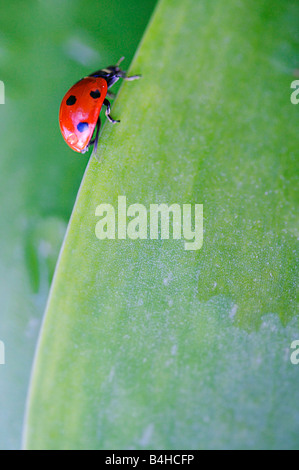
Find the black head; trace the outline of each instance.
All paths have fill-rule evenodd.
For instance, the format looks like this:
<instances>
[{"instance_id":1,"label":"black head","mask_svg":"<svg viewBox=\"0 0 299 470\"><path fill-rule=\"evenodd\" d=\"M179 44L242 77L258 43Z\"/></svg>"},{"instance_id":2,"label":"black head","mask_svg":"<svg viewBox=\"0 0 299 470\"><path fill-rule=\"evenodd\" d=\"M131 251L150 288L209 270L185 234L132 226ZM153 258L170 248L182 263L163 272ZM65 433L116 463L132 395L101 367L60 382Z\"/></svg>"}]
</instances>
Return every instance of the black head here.
<instances>
[{"instance_id":1,"label":"black head","mask_svg":"<svg viewBox=\"0 0 299 470\"><path fill-rule=\"evenodd\" d=\"M95 72L88 76L95 77L99 77L104 78L107 82L108 88L110 88L113 84L117 82L119 78L123 78L126 76L126 72L121 70L119 66L122 61L124 58L123 56L118 62L116 65L112 65L100 70Z\"/></svg>"}]
</instances>

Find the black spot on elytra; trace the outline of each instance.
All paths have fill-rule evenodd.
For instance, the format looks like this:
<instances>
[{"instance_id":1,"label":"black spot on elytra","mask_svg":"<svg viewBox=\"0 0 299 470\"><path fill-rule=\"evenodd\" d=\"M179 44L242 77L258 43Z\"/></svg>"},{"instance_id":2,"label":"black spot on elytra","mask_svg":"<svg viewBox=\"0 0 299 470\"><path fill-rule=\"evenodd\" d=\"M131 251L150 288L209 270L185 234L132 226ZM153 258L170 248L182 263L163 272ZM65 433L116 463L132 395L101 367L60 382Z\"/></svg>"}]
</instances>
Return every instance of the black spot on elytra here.
<instances>
[{"instance_id":1,"label":"black spot on elytra","mask_svg":"<svg viewBox=\"0 0 299 470\"><path fill-rule=\"evenodd\" d=\"M92 91L91 90L90 95L93 99L97 99L100 98L101 94L99 90L97 89L98 90Z\"/></svg>"},{"instance_id":2,"label":"black spot on elytra","mask_svg":"<svg viewBox=\"0 0 299 470\"><path fill-rule=\"evenodd\" d=\"M69 106L71 106L75 104L77 100L75 96L73 95L72 95L67 99L66 104Z\"/></svg>"},{"instance_id":3,"label":"black spot on elytra","mask_svg":"<svg viewBox=\"0 0 299 470\"><path fill-rule=\"evenodd\" d=\"M77 126L78 131L82 133L87 130L88 130L89 126L90 125L86 122L80 122Z\"/></svg>"}]
</instances>

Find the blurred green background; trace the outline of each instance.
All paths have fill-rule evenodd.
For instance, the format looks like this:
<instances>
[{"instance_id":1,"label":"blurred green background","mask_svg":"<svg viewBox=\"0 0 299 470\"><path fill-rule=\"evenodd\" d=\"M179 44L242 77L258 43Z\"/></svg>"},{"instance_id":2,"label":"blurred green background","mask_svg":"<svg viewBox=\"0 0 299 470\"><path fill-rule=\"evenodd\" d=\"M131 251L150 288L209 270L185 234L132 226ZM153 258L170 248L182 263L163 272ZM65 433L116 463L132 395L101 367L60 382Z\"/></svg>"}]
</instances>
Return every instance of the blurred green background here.
<instances>
[{"instance_id":1,"label":"blurred green background","mask_svg":"<svg viewBox=\"0 0 299 470\"><path fill-rule=\"evenodd\" d=\"M14 0L1 5L0 26L0 80L4 81L6 104L0 106L1 140L0 177L1 218L0 301L0 339L5 343L6 365L0 367L0 449L20 449L22 422L31 366L40 324L59 250L88 158L70 150L61 137L58 125L58 112L62 96L75 81L97 69L114 63L123 55L127 56L123 66L127 68L137 47L157 0L26 0Z\"/></svg>"}]
</instances>

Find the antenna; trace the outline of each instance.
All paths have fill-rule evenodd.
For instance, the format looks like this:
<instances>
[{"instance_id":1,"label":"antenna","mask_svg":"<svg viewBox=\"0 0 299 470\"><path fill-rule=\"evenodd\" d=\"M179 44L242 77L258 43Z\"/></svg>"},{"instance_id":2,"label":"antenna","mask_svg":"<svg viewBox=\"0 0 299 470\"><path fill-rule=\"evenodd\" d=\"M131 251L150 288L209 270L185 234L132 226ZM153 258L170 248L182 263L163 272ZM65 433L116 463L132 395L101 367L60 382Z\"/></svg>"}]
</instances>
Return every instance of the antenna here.
<instances>
[{"instance_id":1,"label":"antenna","mask_svg":"<svg viewBox=\"0 0 299 470\"><path fill-rule=\"evenodd\" d=\"M119 60L116 65L119 66L121 63L125 58L123 55Z\"/></svg>"}]
</instances>

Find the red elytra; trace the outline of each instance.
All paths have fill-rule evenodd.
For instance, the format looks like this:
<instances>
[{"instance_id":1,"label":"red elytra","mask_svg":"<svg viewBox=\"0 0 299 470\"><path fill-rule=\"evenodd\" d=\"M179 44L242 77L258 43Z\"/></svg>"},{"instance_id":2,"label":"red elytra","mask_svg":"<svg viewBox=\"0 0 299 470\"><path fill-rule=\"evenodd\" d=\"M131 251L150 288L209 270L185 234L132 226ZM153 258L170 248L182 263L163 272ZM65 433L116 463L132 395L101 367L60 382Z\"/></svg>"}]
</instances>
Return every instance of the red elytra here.
<instances>
[{"instance_id":1,"label":"red elytra","mask_svg":"<svg viewBox=\"0 0 299 470\"><path fill-rule=\"evenodd\" d=\"M59 116L60 129L67 144L74 150L78 152L84 152L91 140L98 120L101 109L107 93L108 88L106 80L100 77L86 77L74 85L66 94L61 104Z\"/></svg>"},{"instance_id":2,"label":"red elytra","mask_svg":"<svg viewBox=\"0 0 299 470\"><path fill-rule=\"evenodd\" d=\"M105 69L102 69L84 78L71 87L64 97L61 104L59 114L59 123L62 135L68 145L77 152L84 153L87 151L90 145L94 144L94 152L96 150L101 123L100 114L102 106L106 106L106 115L109 121L113 123L120 122L113 119L110 114L110 103L106 97L109 89L120 77L126 80L134 80L141 77L138 75L127 77L125 71L120 70L119 65L123 58L114 66L110 66ZM96 128L96 136L92 141L92 138Z\"/></svg>"}]
</instances>

